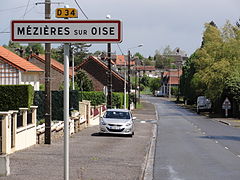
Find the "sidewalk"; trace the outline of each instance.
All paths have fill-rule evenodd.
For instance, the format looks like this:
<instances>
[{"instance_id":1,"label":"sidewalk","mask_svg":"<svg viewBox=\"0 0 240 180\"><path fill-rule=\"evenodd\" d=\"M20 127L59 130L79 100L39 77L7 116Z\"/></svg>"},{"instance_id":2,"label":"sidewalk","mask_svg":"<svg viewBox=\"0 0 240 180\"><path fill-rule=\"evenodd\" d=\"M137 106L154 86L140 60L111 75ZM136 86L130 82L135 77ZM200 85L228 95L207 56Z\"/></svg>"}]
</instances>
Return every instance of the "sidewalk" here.
<instances>
[{"instance_id":1,"label":"sidewalk","mask_svg":"<svg viewBox=\"0 0 240 180\"><path fill-rule=\"evenodd\" d=\"M141 123L140 121L144 120L147 122L151 120L155 120L155 106L148 103L144 103L144 108L135 110L133 113L137 118L135 135L131 138L123 136L100 136L99 133L98 126L89 127L70 137L69 141L70 149L70 180L99 180L103 179L108 180L121 180L144 179L147 171L149 154L153 134L153 123ZM61 138L50 145L41 144L29 148L9 155L10 159L10 176L4 177L0 177L0 180L4 179L5 180L56 180L63 179L64 166L63 157L64 153L63 148L63 138Z\"/></svg>"}]
</instances>

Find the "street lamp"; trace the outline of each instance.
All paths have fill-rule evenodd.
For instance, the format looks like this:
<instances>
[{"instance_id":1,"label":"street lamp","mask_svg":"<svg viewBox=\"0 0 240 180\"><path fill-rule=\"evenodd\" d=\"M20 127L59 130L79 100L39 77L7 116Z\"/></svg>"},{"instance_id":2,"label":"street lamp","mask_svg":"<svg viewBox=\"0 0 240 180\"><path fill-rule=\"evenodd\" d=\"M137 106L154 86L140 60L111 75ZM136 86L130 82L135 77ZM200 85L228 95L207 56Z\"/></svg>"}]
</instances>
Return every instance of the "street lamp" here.
<instances>
[{"instance_id":1,"label":"street lamp","mask_svg":"<svg viewBox=\"0 0 240 180\"><path fill-rule=\"evenodd\" d=\"M130 50L136 48L141 47L144 45L142 44L137 45L139 46L133 47L128 49L128 110L130 110L130 89L131 91L130 84L130 60L131 56L130 58L131 54ZM126 94L124 94L125 96L126 98ZM126 84L126 81L125 82Z\"/></svg>"}]
</instances>

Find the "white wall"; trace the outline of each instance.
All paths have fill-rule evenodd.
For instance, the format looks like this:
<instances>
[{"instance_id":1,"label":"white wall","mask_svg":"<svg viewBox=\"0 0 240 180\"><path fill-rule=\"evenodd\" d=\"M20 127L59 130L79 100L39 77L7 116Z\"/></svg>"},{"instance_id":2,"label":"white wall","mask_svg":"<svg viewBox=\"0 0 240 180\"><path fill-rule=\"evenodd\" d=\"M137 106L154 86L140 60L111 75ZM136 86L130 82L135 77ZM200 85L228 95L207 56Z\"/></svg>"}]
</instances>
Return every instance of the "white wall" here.
<instances>
[{"instance_id":1,"label":"white wall","mask_svg":"<svg viewBox=\"0 0 240 180\"><path fill-rule=\"evenodd\" d=\"M35 72L22 72L21 75L20 84L29 84L33 86L35 91L38 91L39 90L40 82L39 84L40 78L40 77L39 73Z\"/></svg>"}]
</instances>

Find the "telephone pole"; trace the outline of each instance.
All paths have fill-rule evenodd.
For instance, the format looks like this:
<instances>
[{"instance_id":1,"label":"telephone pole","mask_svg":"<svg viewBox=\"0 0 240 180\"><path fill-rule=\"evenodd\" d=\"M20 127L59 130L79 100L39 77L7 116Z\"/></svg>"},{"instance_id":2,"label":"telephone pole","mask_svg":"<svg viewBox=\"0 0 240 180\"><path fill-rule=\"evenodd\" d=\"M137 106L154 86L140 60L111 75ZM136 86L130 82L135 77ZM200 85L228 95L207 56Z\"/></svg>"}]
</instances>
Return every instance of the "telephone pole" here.
<instances>
[{"instance_id":1,"label":"telephone pole","mask_svg":"<svg viewBox=\"0 0 240 180\"><path fill-rule=\"evenodd\" d=\"M45 144L51 144L51 117L52 119L51 112L51 74L50 76L51 60L50 54L51 48L51 44L49 43L45 43ZM51 19L51 0L45 0L45 19Z\"/></svg>"}]
</instances>

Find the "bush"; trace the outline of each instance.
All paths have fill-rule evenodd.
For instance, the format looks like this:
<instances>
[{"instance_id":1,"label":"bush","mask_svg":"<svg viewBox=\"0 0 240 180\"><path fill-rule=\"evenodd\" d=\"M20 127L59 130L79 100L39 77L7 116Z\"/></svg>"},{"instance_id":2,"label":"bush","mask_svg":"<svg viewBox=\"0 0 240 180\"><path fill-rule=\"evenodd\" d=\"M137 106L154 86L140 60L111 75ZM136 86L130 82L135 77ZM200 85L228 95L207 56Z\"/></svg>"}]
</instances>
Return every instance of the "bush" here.
<instances>
[{"instance_id":1,"label":"bush","mask_svg":"<svg viewBox=\"0 0 240 180\"><path fill-rule=\"evenodd\" d=\"M91 92L83 91L79 91L79 94L80 100L87 100L91 101L91 105L96 106L102 104L106 102L106 98L103 92L99 91L89 91Z\"/></svg>"},{"instance_id":2,"label":"bush","mask_svg":"<svg viewBox=\"0 0 240 180\"><path fill-rule=\"evenodd\" d=\"M52 120L63 120L64 106L64 95L63 91L52 91L52 114ZM34 105L38 106L37 115L37 119L44 119L45 109L45 92L43 91L37 91L35 92L34 101ZM69 98L69 106L70 110L72 108L78 110L79 108L79 102L78 91L70 91Z\"/></svg>"},{"instance_id":3,"label":"bush","mask_svg":"<svg viewBox=\"0 0 240 180\"><path fill-rule=\"evenodd\" d=\"M117 92L113 92L112 95L112 107L121 108L123 108L124 104L124 93Z\"/></svg>"},{"instance_id":4,"label":"bush","mask_svg":"<svg viewBox=\"0 0 240 180\"><path fill-rule=\"evenodd\" d=\"M30 107L33 103L34 94L34 90L32 86L30 85L1 85L0 88L0 110L3 111L13 110L17 110L22 107L26 108L30 108Z\"/></svg>"}]
</instances>

